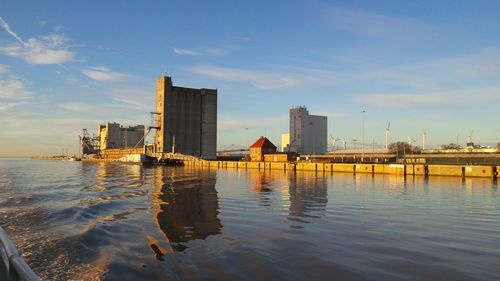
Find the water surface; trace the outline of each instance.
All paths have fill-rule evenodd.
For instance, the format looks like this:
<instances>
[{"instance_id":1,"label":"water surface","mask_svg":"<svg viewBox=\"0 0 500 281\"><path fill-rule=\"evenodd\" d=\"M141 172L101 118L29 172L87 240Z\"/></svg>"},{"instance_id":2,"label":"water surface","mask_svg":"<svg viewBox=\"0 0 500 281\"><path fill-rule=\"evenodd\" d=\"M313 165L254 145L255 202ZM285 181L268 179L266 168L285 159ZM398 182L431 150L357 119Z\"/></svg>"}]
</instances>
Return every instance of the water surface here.
<instances>
[{"instance_id":1,"label":"water surface","mask_svg":"<svg viewBox=\"0 0 500 281\"><path fill-rule=\"evenodd\" d=\"M26 261L45 280L257 280L500 280L500 204L496 184L489 179L463 179L447 177L406 178L385 175L317 174L313 172L286 173L282 171L237 170L159 167L142 167L134 165L5 159L0 162L0 223L12 237Z\"/></svg>"}]
</instances>

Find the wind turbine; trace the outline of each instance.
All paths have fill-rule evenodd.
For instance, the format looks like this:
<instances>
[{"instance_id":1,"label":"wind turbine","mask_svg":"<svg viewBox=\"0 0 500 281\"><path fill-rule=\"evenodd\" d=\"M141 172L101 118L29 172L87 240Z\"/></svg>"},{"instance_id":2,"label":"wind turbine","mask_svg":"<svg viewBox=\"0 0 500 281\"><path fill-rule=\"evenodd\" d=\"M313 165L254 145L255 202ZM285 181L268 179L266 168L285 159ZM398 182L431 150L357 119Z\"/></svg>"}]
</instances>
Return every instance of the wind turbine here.
<instances>
[{"instance_id":1,"label":"wind turbine","mask_svg":"<svg viewBox=\"0 0 500 281\"><path fill-rule=\"evenodd\" d=\"M335 150L335 145L337 141L341 140L342 139L338 139L334 138L331 134L330 137L332 141L332 151Z\"/></svg>"},{"instance_id":2,"label":"wind turbine","mask_svg":"<svg viewBox=\"0 0 500 281\"><path fill-rule=\"evenodd\" d=\"M416 142L417 141L409 136L407 137L408 141L408 143L412 148Z\"/></svg>"},{"instance_id":3,"label":"wind turbine","mask_svg":"<svg viewBox=\"0 0 500 281\"><path fill-rule=\"evenodd\" d=\"M390 140L390 122L389 122L387 127L386 128L386 143L385 148L387 149L389 148Z\"/></svg>"}]
</instances>

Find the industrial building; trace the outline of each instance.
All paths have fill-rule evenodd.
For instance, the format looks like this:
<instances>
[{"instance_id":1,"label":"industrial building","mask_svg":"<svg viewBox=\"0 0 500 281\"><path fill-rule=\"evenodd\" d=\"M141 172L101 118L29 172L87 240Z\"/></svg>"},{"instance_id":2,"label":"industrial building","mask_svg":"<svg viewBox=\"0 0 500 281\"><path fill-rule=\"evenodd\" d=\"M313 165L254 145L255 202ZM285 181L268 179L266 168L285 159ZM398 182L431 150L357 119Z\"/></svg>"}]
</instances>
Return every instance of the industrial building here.
<instances>
[{"instance_id":1,"label":"industrial building","mask_svg":"<svg viewBox=\"0 0 500 281\"><path fill-rule=\"evenodd\" d=\"M117 123L109 123L109 122L98 126L98 144L99 150L111 149L116 148L127 148L142 147L144 143L145 126L143 125L124 127Z\"/></svg>"},{"instance_id":2,"label":"industrial building","mask_svg":"<svg viewBox=\"0 0 500 281\"><path fill-rule=\"evenodd\" d=\"M217 89L197 89L174 86L170 76L162 76L157 81L156 108L156 122L155 127L157 131L154 142L154 149L156 153L177 153L199 157L203 159L216 159L217 129Z\"/></svg>"},{"instance_id":3,"label":"industrial building","mask_svg":"<svg viewBox=\"0 0 500 281\"><path fill-rule=\"evenodd\" d=\"M289 130L290 138L289 151L296 152L300 154L322 154L327 152L327 116L310 115L306 107L302 106L290 109L290 132Z\"/></svg>"}]
</instances>

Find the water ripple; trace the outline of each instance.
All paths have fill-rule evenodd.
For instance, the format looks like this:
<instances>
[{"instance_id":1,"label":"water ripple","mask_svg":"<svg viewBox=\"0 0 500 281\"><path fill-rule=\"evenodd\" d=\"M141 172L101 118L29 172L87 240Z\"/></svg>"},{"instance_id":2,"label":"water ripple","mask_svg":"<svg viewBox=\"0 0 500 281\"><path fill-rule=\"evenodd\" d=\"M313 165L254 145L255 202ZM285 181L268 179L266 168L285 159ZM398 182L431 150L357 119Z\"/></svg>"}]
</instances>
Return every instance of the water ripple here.
<instances>
[{"instance_id":1,"label":"water ripple","mask_svg":"<svg viewBox=\"0 0 500 281\"><path fill-rule=\"evenodd\" d=\"M306 172L286 173L282 171L229 170L154 167L148 168L132 165L18 160L14 161L0 160L0 223L11 235L23 256L43 280L241 280L269 279L286 280L467 280L499 280L500 261L500 220L500 205L496 185L483 179L425 178L416 177L405 180L399 177L343 174L326 175Z\"/></svg>"}]
</instances>

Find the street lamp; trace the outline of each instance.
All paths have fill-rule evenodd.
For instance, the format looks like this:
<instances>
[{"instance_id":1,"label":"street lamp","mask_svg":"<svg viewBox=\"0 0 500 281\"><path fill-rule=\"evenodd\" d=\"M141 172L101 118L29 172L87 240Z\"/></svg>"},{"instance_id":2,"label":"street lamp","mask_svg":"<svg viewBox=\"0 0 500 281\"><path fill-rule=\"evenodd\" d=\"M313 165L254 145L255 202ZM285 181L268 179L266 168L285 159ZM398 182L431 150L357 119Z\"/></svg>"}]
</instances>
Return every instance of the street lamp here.
<instances>
[{"instance_id":1,"label":"street lamp","mask_svg":"<svg viewBox=\"0 0 500 281\"><path fill-rule=\"evenodd\" d=\"M249 146L248 141L248 132L249 128L247 127L245 127L244 130L245 130L245 134L244 147L246 149L248 149L248 144Z\"/></svg>"},{"instance_id":2,"label":"street lamp","mask_svg":"<svg viewBox=\"0 0 500 281\"><path fill-rule=\"evenodd\" d=\"M365 126L364 115L367 111L365 110L363 110L361 111L362 115L362 156L361 160L363 163L364 159L364 152L365 136Z\"/></svg>"}]
</instances>

